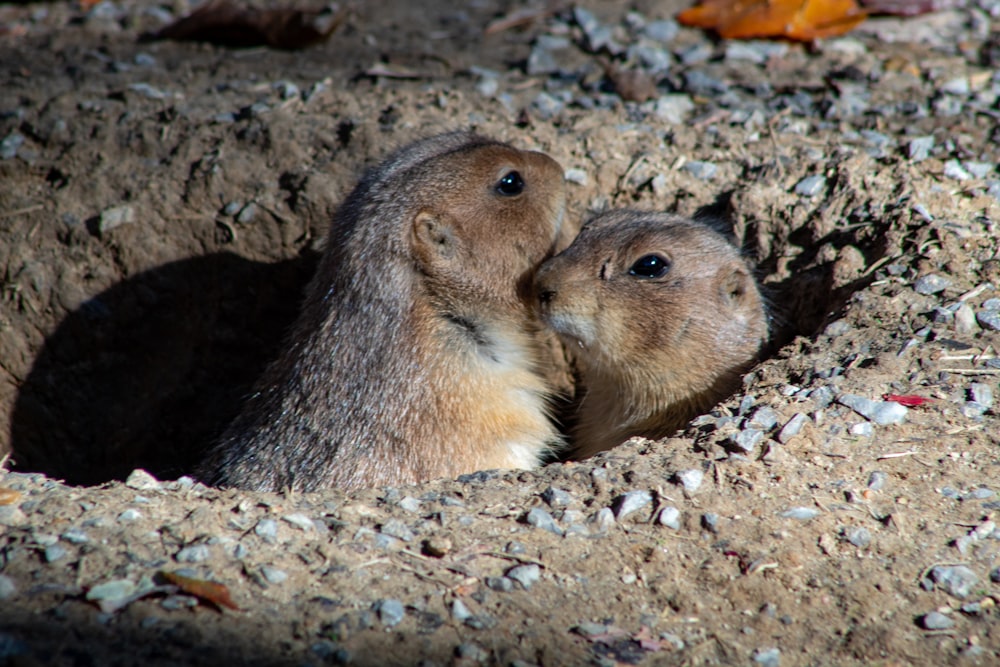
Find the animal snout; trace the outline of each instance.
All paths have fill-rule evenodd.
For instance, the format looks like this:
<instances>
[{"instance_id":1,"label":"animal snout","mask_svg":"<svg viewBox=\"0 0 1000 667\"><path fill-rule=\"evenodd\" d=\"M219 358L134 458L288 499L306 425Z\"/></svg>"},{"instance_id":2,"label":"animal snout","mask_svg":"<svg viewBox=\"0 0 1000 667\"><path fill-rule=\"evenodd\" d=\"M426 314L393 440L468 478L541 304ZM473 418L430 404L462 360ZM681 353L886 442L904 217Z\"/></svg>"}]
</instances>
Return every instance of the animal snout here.
<instances>
[{"instance_id":1,"label":"animal snout","mask_svg":"<svg viewBox=\"0 0 1000 667\"><path fill-rule=\"evenodd\" d=\"M540 303L544 305L551 303L555 298L557 293L554 289L541 288L538 292L537 296Z\"/></svg>"}]
</instances>

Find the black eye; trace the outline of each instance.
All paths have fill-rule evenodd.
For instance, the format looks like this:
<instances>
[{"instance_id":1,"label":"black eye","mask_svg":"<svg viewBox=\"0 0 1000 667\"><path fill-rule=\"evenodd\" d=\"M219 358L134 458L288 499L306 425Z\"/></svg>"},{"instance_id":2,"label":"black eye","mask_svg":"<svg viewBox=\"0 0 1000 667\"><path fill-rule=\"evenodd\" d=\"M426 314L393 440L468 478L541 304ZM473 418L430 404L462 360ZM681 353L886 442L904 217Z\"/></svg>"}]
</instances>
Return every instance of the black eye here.
<instances>
[{"instance_id":1,"label":"black eye","mask_svg":"<svg viewBox=\"0 0 1000 667\"><path fill-rule=\"evenodd\" d=\"M524 188L524 182L520 174L516 171L512 171L504 175L495 186L496 191L501 195L506 196L515 196L521 194Z\"/></svg>"},{"instance_id":2,"label":"black eye","mask_svg":"<svg viewBox=\"0 0 1000 667\"><path fill-rule=\"evenodd\" d=\"M660 255L650 254L640 258L629 268L629 274L635 277L649 279L662 277L669 271L671 264L669 260Z\"/></svg>"}]
</instances>

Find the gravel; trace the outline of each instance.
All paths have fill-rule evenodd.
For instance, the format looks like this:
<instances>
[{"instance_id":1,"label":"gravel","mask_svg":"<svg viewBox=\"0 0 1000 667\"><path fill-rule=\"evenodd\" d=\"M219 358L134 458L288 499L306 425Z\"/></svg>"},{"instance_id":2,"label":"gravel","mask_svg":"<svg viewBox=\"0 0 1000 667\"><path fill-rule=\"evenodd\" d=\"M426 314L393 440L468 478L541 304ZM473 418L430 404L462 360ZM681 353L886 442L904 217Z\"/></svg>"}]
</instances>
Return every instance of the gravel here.
<instances>
[{"instance_id":1,"label":"gravel","mask_svg":"<svg viewBox=\"0 0 1000 667\"><path fill-rule=\"evenodd\" d=\"M853 545L859 548L867 548L871 542L872 537L870 531L863 527L851 527L844 531L844 538Z\"/></svg>"},{"instance_id":2,"label":"gravel","mask_svg":"<svg viewBox=\"0 0 1000 667\"><path fill-rule=\"evenodd\" d=\"M405 617L405 607L401 601L394 599L383 599L378 601L374 604L373 609L378 616L381 623L387 627L393 627L403 621Z\"/></svg>"},{"instance_id":3,"label":"gravel","mask_svg":"<svg viewBox=\"0 0 1000 667\"><path fill-rule=\"evenodd\" d=\"M794 507L779 513L780 517L801 520L810 520L820 515L819 509L807 507Z\"/></svg>"},{"instance_id":4,"label":"gravel","mask_svg":"<svg viewBox=\"0 0 1000 667\"><path fill-rule=\"evenodd\" d=\"M793 438L798 436L804 426L808 422L809 418L805 413L796 413L782 428L778 434L777 438L780 443L787 444Z\"/></svg>"},{"instance_id":5,"label":"gravel","mask_svg":"<svg viewBox=\"0 0 1000 667\"><path fill-rule=\"evenodd\" d=\"M968 567L960 565L954 566L936 566L932 568L929 574L931 580L950 595L960 599L967 597L979 581L979 577Z\"/></svg>"},{"instance_id":6,"label":"gravel","mask_svg":"<svg viewBox=\"0 0 1000 667\"><path fill-rule=\"evenodd\" d=\"M827 183L826 178L821 175L814 175L805 178L798 182L794 189L796 194L807 197L812 197L821 193L825 190Z\"/></svg>"},{"instance_id":7,"label":"gravel","mask_svg":"<svg viewBox=\"0 0 1000 667\"><path fill-rule=\"evenodd\" d=\"M676 478L683 488L685 492L692 493L699 489L704 478L704 471L695 468L681 471L676 474Z\"/></svg>"},{"instance_id":8,"label":"gravel","mask_svg":"<svg viewBox=\"0 0 1000 667\"><path fill-rule=\"evenodd\" d=\"M873 401L864 397L850 394L843 394L836 398L838 402L879 425L886 425L902 423L908 413L908 409L899 403L888 401Z\"/></svg>"},{"instance_id":9,"label":"gravel","mask_svg":"<svg viewBox=\"0 0 1000 667\"><path fill-rule=\"evenodd\" d=\"M939 293L948 288L951 284L951 280L945 277L935 274L929 274L919 277L914 284L914 289L919 293L925 295L931 295Z\"/></svg>"},{"instance_id":10,"label":"gravel","mask_svg":"<svg viewBox=\"0 0 1000 667\"><path fill-rule=\"evenodd\" d=\"M530 525L550 532L558 536L562 536L564 532L549 512L540 508L533 508L526 514L526 522Z\"/></svg>"},{"instance_id":11,"label":"gravel","mask_svg":"<svg viewBox=\"0 0 1000 667\"><path fill-rule=\"evenodd\" d=\"M541 577L541 568L536 564L527 564L513 567L506 572L506 577L519 583L525 590L529 590Z\"/></svg>"},{"instance_id":12,"label":"gravel","mask_svg":"<svg viewBox=\"0 0 1000 667\"><path fill-rule=\"evenodd\" d=\"M681 516L680 512L676 507L666 506L660 512L658 518L658 522L662 525L675 530L679 530L681 526Z\"/></svg>"},{"instance_id":13,"label":"gravel","mask_svg":"<svg viewBox=\"0 0 1000 667\"><path fill-rule=\"evenodd\" d=\"M647 490L633 490L615 499L612 505L612 510L617 521L621 521L626 517L631 514L650 505L653 501L653 497L651 492Z\"/></svg>"}]
</instances>

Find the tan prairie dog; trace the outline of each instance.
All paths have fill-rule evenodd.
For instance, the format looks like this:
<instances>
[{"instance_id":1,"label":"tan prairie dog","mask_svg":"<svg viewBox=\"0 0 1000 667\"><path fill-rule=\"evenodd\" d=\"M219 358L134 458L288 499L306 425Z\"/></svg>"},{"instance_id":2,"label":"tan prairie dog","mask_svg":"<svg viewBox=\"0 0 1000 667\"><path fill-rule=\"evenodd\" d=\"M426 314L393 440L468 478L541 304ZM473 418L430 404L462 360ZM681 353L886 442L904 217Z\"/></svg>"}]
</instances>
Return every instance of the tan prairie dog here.
<instances>
[{"instance_id":1,"label":"tan prairie dog","mask_svg":"<svg viewBox=\"0 0 1000 667\"><path fill-rule=\"evenodd\" d=\"M548 451L562 442L548 415L549 390L540 373L541 329L531 291L532 276L542 261L553 254L562 229L565 203L564 171L552 158L468 133L438 135L404 147L366 174L337 211L322 258L282 355L266 370L256 389L201 468L202 478L211 483L257 490L299 490L409 484L486 469L535 467Z\"/></svg>"},{"instance_id":2,"label":"tan prairie dog","mask_svg":"<svg viewBox=\"0 0 1000 667\"><path fill-rule=\"evenodd\" d=\"M536 276L535 286L543 319L555 330L576 358L580 382L577 422L572 430L573 455L583 458L611 448L633 436L666 437L739 387L740 377L755 360L769 334L766 308L750 269L738 251L726 238L706 225L673 215L631 210L614 210L592 218L567 250L545 262Z\"/></svg>"}]
</instances>

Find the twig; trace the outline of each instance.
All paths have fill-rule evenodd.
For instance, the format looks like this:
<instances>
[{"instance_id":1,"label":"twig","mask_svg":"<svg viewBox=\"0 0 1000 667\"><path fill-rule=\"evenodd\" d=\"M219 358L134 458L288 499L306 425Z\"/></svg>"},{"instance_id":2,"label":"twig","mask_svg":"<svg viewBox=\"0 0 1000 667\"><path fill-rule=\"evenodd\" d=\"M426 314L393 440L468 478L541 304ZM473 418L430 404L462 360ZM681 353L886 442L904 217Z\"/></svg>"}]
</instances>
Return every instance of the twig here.
<instances>
[{"instance_id":1,"label":"twig","mask_svg":"<svg viewBox=\"0 0 1000 667\"><path fill-rule=\"evenodd\" d=\"M920 452L913 450L909 451L885 454L877 457L876 458L877 461L898 458L915 455Z\"/></svg>"}]
</instances>

